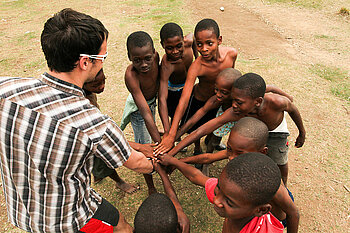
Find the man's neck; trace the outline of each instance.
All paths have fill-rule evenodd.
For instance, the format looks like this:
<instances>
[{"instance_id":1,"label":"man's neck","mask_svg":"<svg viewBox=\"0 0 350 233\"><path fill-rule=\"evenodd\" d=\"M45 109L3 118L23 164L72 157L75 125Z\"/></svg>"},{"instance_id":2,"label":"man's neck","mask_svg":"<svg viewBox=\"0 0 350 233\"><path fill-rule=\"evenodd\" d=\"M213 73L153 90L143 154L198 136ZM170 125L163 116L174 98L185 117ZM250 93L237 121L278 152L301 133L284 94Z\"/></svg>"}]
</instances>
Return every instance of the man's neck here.
<instances>
[{"instance_id":1,"label":"man's neck","mask_svg":"<svg viewBox=\"0 0 350 233\"><path fill-rule=\"evenodd\" d=\"M79 75L75 73L77 72L71 71L73 72L62 72L48 71L48 74L64 81L75 85L81 88L82 88L85 81L82 79L77 78L78 76Z\"/></svg>"}]
</instances>

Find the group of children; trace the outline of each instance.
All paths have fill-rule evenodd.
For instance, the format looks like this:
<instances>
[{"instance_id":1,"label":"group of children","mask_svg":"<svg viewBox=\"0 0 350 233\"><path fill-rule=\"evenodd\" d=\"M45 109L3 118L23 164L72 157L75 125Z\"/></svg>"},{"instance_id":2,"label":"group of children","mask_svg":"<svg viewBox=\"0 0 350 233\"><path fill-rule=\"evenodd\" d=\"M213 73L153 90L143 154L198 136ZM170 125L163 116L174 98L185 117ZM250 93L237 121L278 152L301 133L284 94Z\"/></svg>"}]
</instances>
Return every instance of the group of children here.
<instances>
[{"instance_id":1,"label":"group of children","mask_svg":"<svg viewBox=\"0 0 350 233\"><path fill-rule=\"evenodd\" d=\"M215 211L221 216L225 218L223 232L269 232L283 232L282 220L287 228L288 232L298 232L299 215L291 194L287 188L288 166L287 153L289 132L287 128L285 116L287 112L298 127L299 133L294 146L301 147L305 139L305 131L299 111L293 103L293 98L275 86L266 85L262 77L253 73L242 74L234 68L238 52L232 48L220 46L222 39L217 23L211 19L203 19L196 25L194 33L184 36L181 27L174 23L165 23L160 32L160 40L166 54L161 59L155 49L152 39L146 32L140 31L132 33L127 40L128 56L132 64L127 67L125 74L125 82L130 94L127 99L120 128L125 129L126 125L131 122L136 143L145 144L156 142L153 154L156 158L156 169L161 177L167 194L174 205L177 215L175 219L179 222L183 233L189 231L189 222L178 201L163 166L179 169L190 181L205 188L209 201L213 203ZM208 178L208 172L203 172L187 164L208 164L223 159L230 159L218 179ZM195 143L194 156L180 159L173 157L190 143ZM157 224L148 216L138 212L135 221L135 232L154 232L137 230L138 219L142 219L143 224ZM156 98L158 97L159 114L164 130L163 134L158 130L155 121ZM226 150L211 153L219 146L222 137L230 132ZM145 175L151 200L156 192L151 175ZM207 153L203 154L200 144L200 138L206 135ZM175 142L185 133L189 134L174 147ZM168 226L162 222L161 227ZM148 201L154 205L156 201ZM121 182L119 176L116 182ZM119 175L112 173L115 178ZM173 232L164 230L161 232Z\"/></svg>"}]
</instances>

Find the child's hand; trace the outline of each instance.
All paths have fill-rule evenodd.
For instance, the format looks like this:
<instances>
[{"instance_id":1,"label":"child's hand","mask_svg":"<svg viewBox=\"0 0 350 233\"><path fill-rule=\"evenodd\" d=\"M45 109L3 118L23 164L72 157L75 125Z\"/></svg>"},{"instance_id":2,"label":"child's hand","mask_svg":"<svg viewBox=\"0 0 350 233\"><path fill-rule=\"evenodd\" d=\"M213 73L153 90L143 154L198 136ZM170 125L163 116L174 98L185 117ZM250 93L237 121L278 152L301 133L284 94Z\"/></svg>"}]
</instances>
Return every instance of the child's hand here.
<instances>
[{"instance_id":1,"label":"child's hand","mask_svg":"<svg viewBox=\"0 0 350 233\"><path fill-rule=\"evenodd\" d=\"M296 148L298 148L302 147L305 141L305 134L303 133L299 133L299 135L296 140L295 145Z\"/></svg>"},{"instance_id":2,"label":"child's hand","mask_svg":"<svg viewBox=\"0 0 350 233\"><path fill-rule=\"evenodd\" d=\"M157 156L158 155L163 154L169 151L174 145L174 138L168 135L166 136L164 136L161 142L158 146L156 146L154 150L154 154Z\"/></svg>"},{"instance_id":3,"label":"child's hand","mask_svg":"<svg viewBox=\"0 0 350 233\"><path fill-rule=\"evenodd\" d=\"M172 164L172 162L171 161L175 159L177 159L173 157L166 154L165 155L161 155L157 157L160 164L161 164L165 166L173 165Z\"/></svg>"},{"instance_id":4,"label":"child's hand","mask_svg":"<svg viewBox=\"0 0 350 233\"><path fill-rule=\"evenodd\" d=\"M190 231L190 222L188 218L184 212L182 211L178 211L178 217L179 231L177 232L185 233L189 233Z\"/></svg>"}]
</instances>

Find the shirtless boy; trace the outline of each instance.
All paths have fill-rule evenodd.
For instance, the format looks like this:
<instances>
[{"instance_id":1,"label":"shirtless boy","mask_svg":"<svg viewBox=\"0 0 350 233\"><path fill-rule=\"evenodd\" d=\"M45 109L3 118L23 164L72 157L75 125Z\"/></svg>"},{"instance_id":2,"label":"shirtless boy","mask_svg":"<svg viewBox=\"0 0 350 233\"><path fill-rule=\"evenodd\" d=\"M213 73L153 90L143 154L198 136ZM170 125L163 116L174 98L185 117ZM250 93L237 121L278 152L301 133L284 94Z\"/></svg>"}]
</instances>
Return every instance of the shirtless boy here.
<instances>
[{"instance_id":1,"label":"shirtless boy","mask_svg":"<svg viewBox=\"0 0 350 233\"><path fill-rule=\"evenodd\" d=\"M236 121L245 116L252 116L262 121L268 126L269 132L269 138L267 143L268 151L267 155L271 157L277 164L281 171L283 183L287 185L288 169L288 160L287 156L288 148L287 138L289 134L286 123L285 116L285 111L289 114L299 130L299 134L294 145L298 148L302 147L304 143L306 133L303 124L301 116L296 106L287 97L271 93L265 93L266 89L266 85L262 77L253 73L247 73L234 82L234 87L232 91L232 99L233 97L232 107L225 111L224 114L206 123L181 141L178 145L169 152L169 155L173 156L182 148L188 145L199 138L209 133L228 122Z\"/></svg>"},{"instance_id":2,"label":"shirtless boy","mask_svg":"<svg viewBox=\"0 0 350 233\"><path fill-rule=\"evenodd\" d=\"M268 137L268 127L261 121L252 117L244 117L237 122L232 129L227 144L227 149L213 154L208 153L180 159L180 161L190 164L206 164L225 159L231 160L242 154L250 152L259 152L263 154L267 154L267 149L266 144ZM299 215L298 210L289 195L289 193L285 186L281 183L280 187L270 203L273 207L271 212L281 221L286 222L288 232L297 232L299 220Z\"/></svg>"},{"instance_id":3,"label":"shirtless boy","mask_svg":"<svg viewBox=\"0 0 350 233\"><path fill-rule=\"evenodd\" d=\"M274 162L269 158L260 153L248 153L240 155L232 160L226 165L218 179L205 176L199 170L168 155L159 156L162 164L175 166L194 184L204 187L209 201L214 204L214 209L220 216L225 218L222 232L236 233L241 232L247 233L250 232L268 232L273 233L278 232L283 233L283 226L277 218L270 213L272 206L270 203L277 194L276 194L281 187L281 176L278 168Z\"/></svg>"},{"instance_id":4,"label":"shirtless boy","mask_svg":"<svg viewBox=\"0 0 350 233\"><path fill-rule=\"evenodd\" d=\"M233 48L223 47L219 47L222 41L217 23L211 19L203 19L195 26L195 38L198 51L201 55L193 63L189 69L181 97L173 118L171 127L168 136L163 137L162 141L155 149L155 153L163 153L169 151L173 146L180 121L184 115L183 121L184 122L192 116L197 110L203 106L207 100L215 94L214 87L215 81L219 73L226 68L234 67L237 56L237 51ZM205 117L193 127L190 131L194 130L202 124L215 117L217 110L217 108L207 113ZM200 146L199 141L197 141L195 151L200 152ZM197 76L200 82L195 86L194 86Z\"/></svg>"},{"instance_id":5,"label":"shirtless boy","mask_svg":"<svg viewBox=\"0 0 350 233\"><path fill-rule=\"evenodd\" d=\"M128 56L132 64L127 67L125 75L125 82L130 94L127 99L121 124L121 128L123 131L130 120L131 122L134 133L135 142L143 144L154 142L160 142L160 136L154 120L155 116L156 98L159 85L159 54L155 51L152 39L146 32L141 31L137 31L128 36L127 43ZM153 182L152 176L148 175L144 175L149 189L149 194L156 192Z\"/></svg>"},{"instance_id":6,"label":"shirtless boy","mask_svg":"<svg viewBox=\"0 0 350 233\"><path fill-rule=\"evenodd\" d=\"M169 117L173 118L175 111L180 99L188 70L193 61L193 57L197 58L198 54L193 38L193 34L191 33L184 37L181 27L175 23L166 23L161 29L160 34L161 44L164 49L165 53L162 59L160 69L159 105L159 114L163 124L164 131L164 135L167 136L170 130Z\"/></svg>"}]
</instances>

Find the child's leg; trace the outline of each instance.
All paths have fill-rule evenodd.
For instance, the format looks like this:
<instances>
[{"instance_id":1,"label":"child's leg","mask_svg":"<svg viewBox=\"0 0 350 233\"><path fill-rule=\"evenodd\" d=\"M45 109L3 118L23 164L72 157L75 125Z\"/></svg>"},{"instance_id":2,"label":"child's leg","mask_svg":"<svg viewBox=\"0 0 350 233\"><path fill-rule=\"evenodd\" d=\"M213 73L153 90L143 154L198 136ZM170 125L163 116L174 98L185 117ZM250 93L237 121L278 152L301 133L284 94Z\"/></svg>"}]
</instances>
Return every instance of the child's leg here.
<instances>
[{"instance_id":1,"label":"child's leg","mask_svg":"<svg viewBox=\"0 0 350 233\"><path fill-rule=\"evenodd\" d=\"M151 143L152 141L150 134L149 134L145 123L143 118L139 112L140 111L138 111L131 114L131 122L134 133L134 138L136 143L146 144L147 143ZM152 175L150 175L144 174L145 180L148 187L148 191L150 195L151 194L157 192L155 187L153 181ZM150 108L154 117L154 108Z\"/></svg>"},{"instance_id":2,"label":"child's leg","mask_svg":"<svg viewBox=\"0 0 350 233\"><path fill-rule=\"evenodd\" d=\"M284 164L286 165L278 165L279 168L281 172L282 180L285 186L287 187L288 173L289 169L288 168L288 163Z\"/></svg>"}]
</instances>

